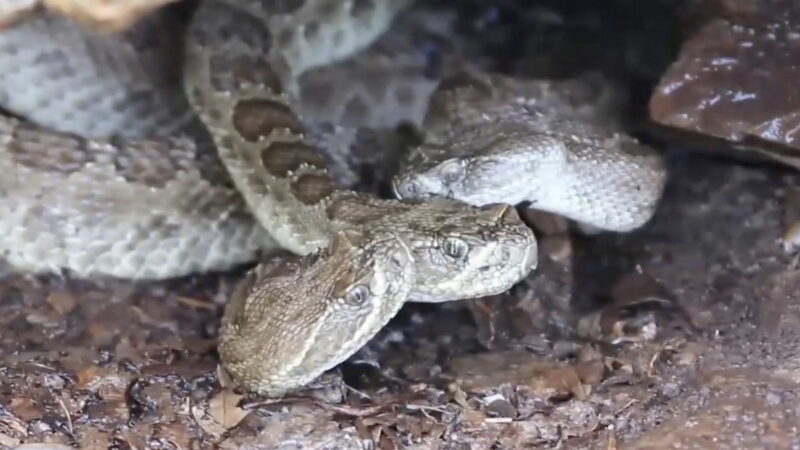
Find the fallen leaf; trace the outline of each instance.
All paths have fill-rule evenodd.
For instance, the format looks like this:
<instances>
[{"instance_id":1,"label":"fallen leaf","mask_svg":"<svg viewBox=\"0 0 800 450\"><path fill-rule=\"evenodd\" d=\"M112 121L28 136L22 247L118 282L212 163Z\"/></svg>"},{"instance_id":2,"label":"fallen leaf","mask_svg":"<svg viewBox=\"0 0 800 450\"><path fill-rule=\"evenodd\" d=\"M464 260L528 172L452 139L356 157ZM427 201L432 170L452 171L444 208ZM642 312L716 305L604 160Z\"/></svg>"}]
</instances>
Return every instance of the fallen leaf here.
<instances>
[{"instance_id":1,"label":"fallen leaf","mask_svg":"<svg viewBox=\"0 0 800 450\"><path fill-rule=\"evenodd\" d=\"M94 384L104 376L110 372L96 365L91 365L77 373L76 388L80 390L83 389L93 389L95 388Z\"/></svg>"},{"instance_id":2,"label":"fallen leaf","mask_svg":"<svg viewBox=\"0 0 800 450\"><path fill-rule=\"evenodd\" d=\"M1 433L0 434L0 446L13 447L17 446L21 442L20 439L15 438L11 436Z\"/></svg>"},{"instance_id":3,"label":"fallen leaf","mask_svg":"<svg viewBox=\"0 0 800 450\"><path fill-rule=\"evenodd\" d=\"M200 427L208 433L214 436L219 437L227 431L233 428L237 425L248 415L250 411L243 409L238 405L243 396L235 393L232 389L224 389L209 400L207 409L203 411L200 405L195 405L192 409L192 414Z\"/></svg>"},{"instance_id":4,"label":"fallen leaf","mask_svg":"<svg viewBox=\"0 0 800 450\"><path fill-rule=\"evenodd\" d=\"M22 420L27 422L28 421L34 420L42 418L42 412L32 399L19 397L11 398L10 404L8 406L9 410L16 416Z\"/></svg>"},{"instance_id":5,"label":"fallen leaf","mask_svg":"<svg viewBox=\"0 0 800 450\"><path fill-rule=\"evenodd\" d=\"M50 292L46 299L47 303L58 313L63 316L69 313L77 306L77 302L75 298L72 294L65 292Z\"/></svg>"},{"instance_id":6,"label":"fallen leaf","mask_svg":"<svg viewBox=\"0 0 800 450\"><path fill-rule=\"evenodd\" d=\"M238 403L244 396L237 394L232 390L223 390L209 401L209 415L227 430L236 426L249 412L239 407Z\"/></svg>"}]
</instances>

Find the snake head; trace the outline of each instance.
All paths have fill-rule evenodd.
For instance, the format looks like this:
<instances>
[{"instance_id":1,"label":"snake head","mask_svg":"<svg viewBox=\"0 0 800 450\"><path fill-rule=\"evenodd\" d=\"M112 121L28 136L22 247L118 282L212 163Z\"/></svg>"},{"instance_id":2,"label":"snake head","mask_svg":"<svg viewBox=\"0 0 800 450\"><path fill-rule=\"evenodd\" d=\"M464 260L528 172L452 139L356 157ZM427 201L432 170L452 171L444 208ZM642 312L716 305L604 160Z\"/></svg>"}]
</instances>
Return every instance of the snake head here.
<instances>
[{"instance_id":1,"label":"snake head","mask_svg":"<svg viewBox=\"0 0 800 450\"><path fill-rule=\"evenodd\" d=\"M445 143L421 146L413 151L405 165L393 181L395 195L404 200L419 200L440 197L453 199L477 206L498 202L513 204L528 203L536 209L556 214L601 230L624 232L640 227L653 216L666 179L666 171L661 158L655 150L639 143L636 139L609 128L567 119L533 123L499 122L465 128Z\"/></svg>"},{"instance_id":2,"label":"snake head","mask_svg":"<svg viewBox=\"0 0 800 450\"><path fill-rule=\"evenodd\" d=\"M404 216L389 215L385 222L399 230L399 224L413 224L412 228L401 234L412 252L415 261L417 276L409 301L440 302L494 295L505 291L529 274L537 265L537 247L534 234L522 221L514 208L508 205L488 205L481 208L471 207L460 202L441 200L427 202L413 205Z\"/></svg>"},{"instance_id":3,"label":"snake head","mask_svg":"<svg viewBox=\"0 0 800 450\"><path fill-rule=\"evenodd\" d=\"M537 196L547 197L562 184L560 179L568 175L568 160L566 148L560 140L520 123L500 122L464 128L461 132L442 144L427 144L414 148L393 180L394 195L403 200L419 200L437 197L453 199L477 206L500 202L511 204L516 204L528 201L535 202Z\"/></svg>"},{"instance_id":4,"label":"snake head","mask_svg":"<svg viewBox=\"0 0 800 450\"><path fill-rule=\"evenodd\" d=\"M277 269L260 266L252 271L238 287L227 307L220 332L219 355L235 383L248 390L276 397L304 385L346 359L362 346L394 316L407 299L415 278L415 270L410 250L401 239L390 233L362 233L343 231L333 237L328 247L315 255L290 260L287 267Z\"/></svg>"},{"instance_id":5,"label":"snake head","mask_svg":"<svg viewBox=\"0 0 800 450\"><path fill-rule=\"evenodd\" d=\"M395 177L392 184L395 196L400 199L409 200L422 200L435 197L453 198L455 194L452 187L456 187L466 178L467 161L460 158L453 158L434 168L435 174L428 171L417 173L410 172L401 174Z\"/></svg>"}]
</instances>

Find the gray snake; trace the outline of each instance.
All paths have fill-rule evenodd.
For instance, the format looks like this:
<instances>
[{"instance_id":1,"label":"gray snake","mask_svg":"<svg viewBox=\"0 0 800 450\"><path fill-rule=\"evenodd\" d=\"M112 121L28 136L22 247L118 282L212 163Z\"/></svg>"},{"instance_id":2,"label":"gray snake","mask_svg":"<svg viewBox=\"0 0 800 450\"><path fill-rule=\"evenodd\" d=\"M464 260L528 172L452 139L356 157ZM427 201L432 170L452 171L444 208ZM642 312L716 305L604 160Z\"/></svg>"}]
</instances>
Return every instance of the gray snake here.
<instances>
[{"instance_id":1,"label":"gray snake","mask_svg":"<svg viewBox=\"0 0 800 450\"><path fill-rule=\"evenodd\" d=\"M60 133L43 127L59 128L56 121L40 120L8 99L3 105L37 124L6 116L0 123L0 191L4 194L0 203L0 255L21 270L39 272L68 269L79 276L105 275L153 279L228 268L277 247L308 256L279 268L261 265L251 271L231 299L223 319L219 349L222 363L237 383L248 389L276 396L304 384L356 351L408 301L441 302L504 292L536 266L536 240L511 207L501 205L469 206L461 201L476 203L511 202L500 193L492 200L465 198L454 182L447 186L446 199L432 197L436 190L414 189L426 202L388 200L342 188L328 173L326 163L308 139L303 121L297 113L298 77L306 71L364 49L379 36L406 2L377 0L260 2L242 1L204 1L193 14L186 35L183 75L186 97L173 94L135 97L157 111L180 111L185 97L200 119L166 113L163 120L140 121L143 129L109 138L81 138L63 125ZM616 164L628 161L614 145L596 145L593 152L584 154L570 186L581 186L583 197L563 196L560 213L603 208L590 197L619 168L645 190L650 201L643 209L635 199L606 205L604 217L634 217L639 224L649 218L663 183L658 164ZM541 119L530 129L516 106L481 115L507 124L502 133L481 131L486 120L450 120L430 138L461 153L465 146L448 144L467 127L484 146L514 130L517 136L544 135ZM444 88L439 97L445 106L436 114L469 117L459 100L469 95ZM174 121L173 130L144 139L149 127ZM0 56L21 51L13 41L0 45ZM558 129L559 136L573 136L583 131L568 126ZM592 147L578 139L565 149ZM425 150L427 173L434 158ZM592 224L593 216L580 215L575 218ZM502 100L489 91L491 104ZM400 181L398 192L410 193ZM602 220L595 225L614 229Z\"/></svg>"}]
</instances>

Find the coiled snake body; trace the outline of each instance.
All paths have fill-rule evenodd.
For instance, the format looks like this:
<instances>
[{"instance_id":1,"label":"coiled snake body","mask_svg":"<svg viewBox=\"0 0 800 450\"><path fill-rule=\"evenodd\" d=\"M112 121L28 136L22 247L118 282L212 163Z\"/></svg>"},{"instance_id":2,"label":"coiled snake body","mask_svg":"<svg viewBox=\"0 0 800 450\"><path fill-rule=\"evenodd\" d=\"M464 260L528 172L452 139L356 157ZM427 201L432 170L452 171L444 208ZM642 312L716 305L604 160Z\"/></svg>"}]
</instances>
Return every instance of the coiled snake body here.
<instances>
[{"instance_id":1,"label":"coiled snake body","mask_svg":"<svg viewBox=\"0 0 800 450\"><path fill-rule=\"evenodd\" d=\"M66 268L80 276L102 274L131 278L163 278L210 270L221 270L255 258L260 251L281 247L306 257L279 270L263 265L250 272L229 303L223 321L219 349L223 364L236 382L246 388L275 396L304 384L352 354L396 313L405 301L439 302L502 293L536 266L536 241L511 206L473 207L451 199L433 199L420 188L425 203L401 203L347 190L334 183L323 159L308 140L292 99L298 98L296 80L306 70L346 56L369 45L408 1L374 0L232 1L206 0L195 11L186 34L183 76L186 96L149 90L144 98L132 88L118 86L118 96L138 99L140 108L165 111L164 120L139 120L140 128L111 139L88 139L72 134L68 124L59 133L40 126L59 127L56 119L39 120L21 104L37 104L29 99L15 100L11 89L5 92L5 108L36 121L38 125L3 116L0 122L0 234L0 254L18 269L40 272ZM650 198L659 194L661 180L633 164L622 169L639 174L642 185L654 180ZM0 56L21 54L10 34L26 30L12 28L3 32L9 41L0 41ZM563 211L583 211L590 199L566 196ZM584 169L571 182L591 192L597 183ZM602 163L619 150L602 147L584 159ZM644 208L634 205L639 223L649 219L655 200ZM507 121L516 123L518 135L543 131L523 127L524 120ZM202 123L182 112L187 98ZM173 127L158 137L157 124ZM459 191L452 182L446 195ZM42 63L42 53L29 64ZM576 218L592 223L592 215ZM153 131L152 138L136 137Z\"/></svg>"}]
</instances>

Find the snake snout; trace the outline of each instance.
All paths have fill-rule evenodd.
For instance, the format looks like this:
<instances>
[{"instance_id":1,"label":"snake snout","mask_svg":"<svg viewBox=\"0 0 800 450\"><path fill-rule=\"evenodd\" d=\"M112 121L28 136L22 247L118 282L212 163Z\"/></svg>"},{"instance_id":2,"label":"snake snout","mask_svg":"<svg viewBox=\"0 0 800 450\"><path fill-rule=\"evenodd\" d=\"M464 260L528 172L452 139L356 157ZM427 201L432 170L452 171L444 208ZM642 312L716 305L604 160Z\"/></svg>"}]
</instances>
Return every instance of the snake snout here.
<instances>
[{"instance_id":1,"label":"snake snout","mask_svg":"<svg viewBox=\"0 0 800 450\"><path fill-rule=\"evenodd\" d=\"M422 174L407 174L396 178L392 182L392 187L395 197L402 200L423 200L438 197L446 197L446 189L441 180Z\"/></svg>"},{"instance_id":2,"label":"snake snout","mask_svg":"<svg viewBox=\"0 0 800 450\"><path fill-rule=\"evenodd\" d=\"M396 178L395 178L392 183L393 192L395 197L402 200L418 200L426 197L424 190L422 188L422 182L417 175L408 175Z\"/></svg>"}]
</instances>

